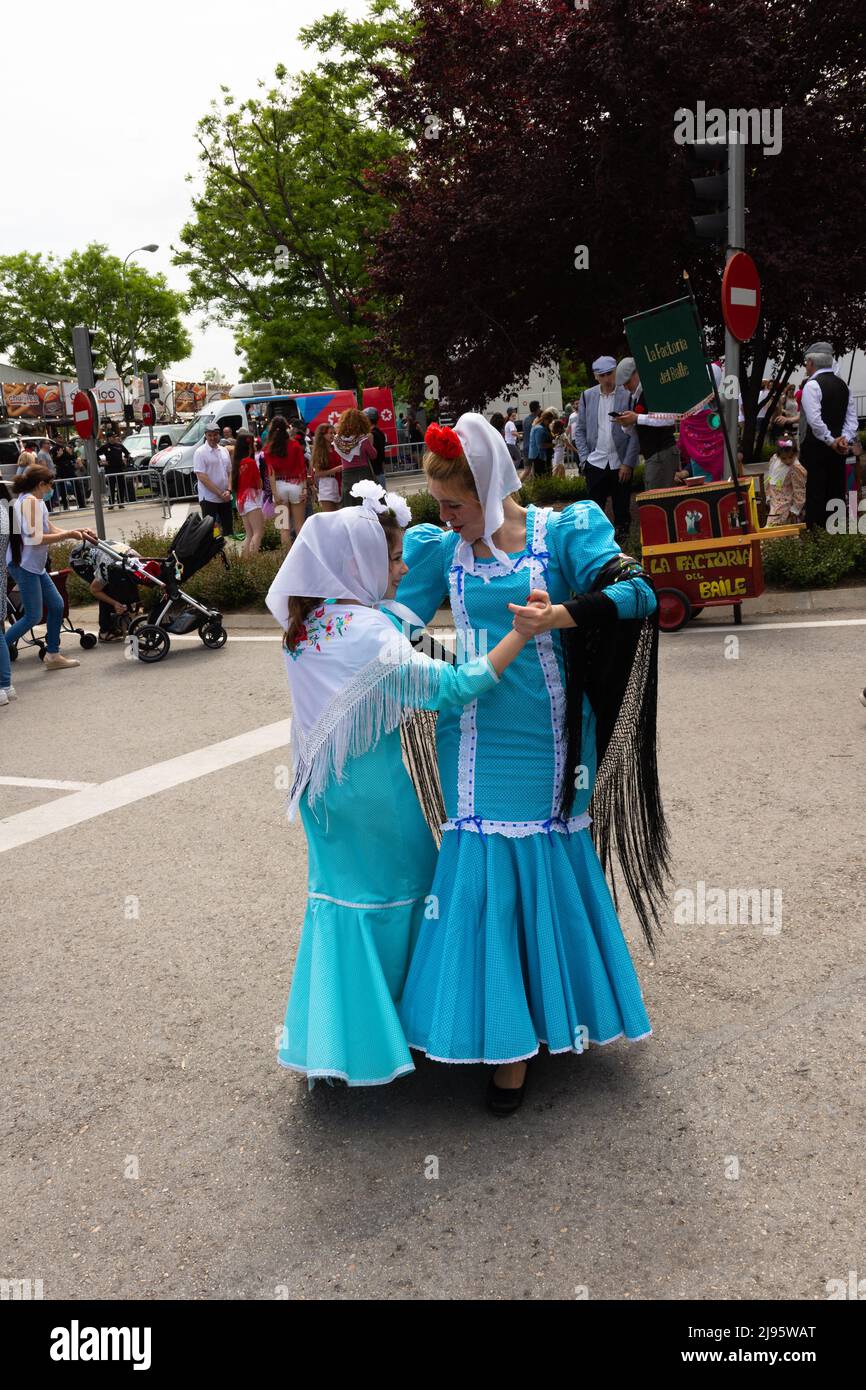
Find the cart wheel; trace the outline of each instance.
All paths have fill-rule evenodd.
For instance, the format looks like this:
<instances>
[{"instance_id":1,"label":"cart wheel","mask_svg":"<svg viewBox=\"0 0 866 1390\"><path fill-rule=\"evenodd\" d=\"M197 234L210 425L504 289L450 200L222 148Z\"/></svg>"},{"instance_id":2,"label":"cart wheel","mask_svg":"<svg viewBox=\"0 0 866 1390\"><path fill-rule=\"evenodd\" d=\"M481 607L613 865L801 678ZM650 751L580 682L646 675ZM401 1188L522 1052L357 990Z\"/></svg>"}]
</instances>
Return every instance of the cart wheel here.
<instances>
[{"instance_id":1,"label":"cart wheel","mask_svg":"<svg viewBox=\"0 0 866 1390\"><path fill-rule=\"evenodd\" d=\"M692 615L691 605L687 596L678 590L674 589L659 589L657 593L659 608L659 625L662 631L669 632L675 632L684 627Z\"/></svg>"},{"instance_id":2,"label":"cart wheel","mask_svg":"<svg viewBox=\"0 0 866 1390\"><path fill-rule=\"evenodd\" d=\"M44 645L39 645L38 653L40 661L44 661L46 653L46 649Z\"/></svg>"},{"instance_id":3,"label":"cart wheel","mask_svg":"<svg viewBox=\"0 0 866 1390\"><path fill-rule=\"evenodd\" d=\"M146 663L154 663L163 659L170 649L170 639L167 632L156 624L145 624L136 629L134 635L137 654L139 660Z\"/></svg>"},{"instance_id":4,"label":"cart wheel","mask_svg":"<svg viewBox=\"0 0 866 1390\"><path fill-rule=\"evenodd\" d=\"M224 646L227 640L227 631L221 624L205 622L199 627L199 635L204 645L210 649L218 649Z\"/></svg>"},{"instance_id":5,"label":"cart wheel","mask_svg":"<svg viewBox=\"0 0 866 1390\"><path fill-rule=\"evenodd\" d=\"M691 607L691 619L695 618L704 611L704 605L699 605Z\"/></svg>"},{"instance_id":6,"label":"cart wheel","mask_svg":"<svg viewBox=\"0 0 866 1390\"><path fill-rule=\"evenodd\" d=\"M80 645L83 650L92 650L97 644L97 636L92 633L83 633L80 638Z\"/></svg>"},{"instance_id":7,"label":"cart wheel","mask_svg":"<svg viewBox=\"0 0 866 1390\"><path fill-rule=\"evenodd\" d=\"M148 617L145 613L134 618L129 622L126 631L129 636L148 624Z\"/></svg>"},{"instance_id":8,"label":"cart wheel","mask_svg":"<svg viewBox=\"0 0 866 1390\"><path fill-rule=\"evenodd\" d=\"M742 606L740 602L738 602L733 605L733 617L735 625L742 625Z\"/></svg>"}]
</instances>

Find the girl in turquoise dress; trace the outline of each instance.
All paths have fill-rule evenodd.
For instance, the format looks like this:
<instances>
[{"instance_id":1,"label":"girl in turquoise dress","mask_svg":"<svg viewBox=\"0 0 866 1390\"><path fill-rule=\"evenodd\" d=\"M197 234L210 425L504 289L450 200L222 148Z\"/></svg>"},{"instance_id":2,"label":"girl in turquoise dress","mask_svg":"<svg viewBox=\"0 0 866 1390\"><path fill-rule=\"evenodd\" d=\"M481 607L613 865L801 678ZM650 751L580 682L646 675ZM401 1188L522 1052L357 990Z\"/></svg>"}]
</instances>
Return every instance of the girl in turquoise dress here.
<instances>
[{"instance_id":1,"label":"girl in turquoise dress","mask_svg":"<svg viewBox=\"0 0 866 1390\"><path fill-rule=\"evenodd\" d=\"M390 617L373 606L393 593L406 568L402 561L403 528L410 518L404 499L364 481L353 489L362 505L308 518L267 595L268 606L285 630L285 660L293 707L294 780L290 812L299 806L308 844L308 903L277 1057L282 1066L306 1074L312 1087L317 1078L340 1079L353 1086L383 1084L414 1068L397 1012L412 949L425 915L437 852L402 759L400 727L414 709L441 710L484 699L528 639L513 631L489 655L457 666L416 653Z\"/></svg>"},{"instance_id":2,"label":"girl in turquoise dress","mask_svg":"<svg viewBox=\"0 0 866 1390\"><path fill-rule=\"evenodd\" d=\"M393 610L410 630L425 625L449 599L457 633L458 660L469 661L516 624L534 637L485 698L438 713L438 764L444 803L443 839L430 894L435 910L424 915L399 1010L409 1045L437 1061L494 1065L487 1101L496 1114L510 1113L520 1102L527 1061L545 1044L551 1053L584 1051L587 1045L648 1038L651 1030L637 978L590 830L592 811L605 862L614 844L649 937L664 871L665 831L655 776L655 596L638 565L623 558L604 513L593 503L577 503L560 512L516 503L519 481L502 439L480 415L469 413L451 430L430 426L424 469L448 530L425 524L408 530L404 553L409 572L400 582ZM553 628L572 628L571 647Z\"/></svg>"}]
</instances>

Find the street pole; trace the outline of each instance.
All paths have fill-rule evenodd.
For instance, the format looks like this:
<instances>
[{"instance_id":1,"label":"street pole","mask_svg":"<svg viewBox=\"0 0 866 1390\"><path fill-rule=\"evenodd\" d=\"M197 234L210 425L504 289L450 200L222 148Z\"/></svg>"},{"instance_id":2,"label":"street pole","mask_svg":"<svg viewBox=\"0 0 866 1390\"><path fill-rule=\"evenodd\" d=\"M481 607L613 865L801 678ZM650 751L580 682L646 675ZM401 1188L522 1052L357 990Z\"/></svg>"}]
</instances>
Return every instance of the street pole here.
<instances>
[{"instance_id":1,"label":"street pole","mask_svg":"<svg viewBox=\"0 0 866 1390\"><path fill-rule=\"evenodd\" d=\"M138 369L134 327L131 310L126 274L126 268L128 260L139 251L155 252L160 248L155 244L149 244L135 249L129 253L123 261L122 274L125 302L130 338L133 383L131 392L134 412L134 399L135 379L138 375ZM155 451L153 427L148 425L151 459Z\"/></svg>"},{"instance_id":2,"label":"street pole","mask_svg":"<svg viewBox=\"0 0 866 1390\"><path fill-rule=\"evenodd\" d=\"M745 161L745 146L738 142L728 145L728 226L726 264L738 250L745 250L744 183ZM726 378L733 376L739 388L741 360L741 345L726 326L725 335L725 361L724 374ZM723 404L725 429L729 440L736 442L738 438L739 397L729 398L726 392ZM730 477L730 473L726 471L724 477ZM730 466L726 457L726 469Z\"/></svg>"},{"instance_id":3,"label":"street pole","mask_svg":"<svg viewBox=\"0 0 866 1390\"><path fill-rule=\"evenodd\" d=\"M91 334L89 329L82 324L73 328L73 346L78 386L82 390L93 391L95 383ZM101 481L97 456L95 439L92 437L84 441L85 450L91 482L92 495L94 503L95 524L97 535L104 541L106 534L101 492ZM98 411L96 425L98 427Z\"/></svg>"}]
</instances>

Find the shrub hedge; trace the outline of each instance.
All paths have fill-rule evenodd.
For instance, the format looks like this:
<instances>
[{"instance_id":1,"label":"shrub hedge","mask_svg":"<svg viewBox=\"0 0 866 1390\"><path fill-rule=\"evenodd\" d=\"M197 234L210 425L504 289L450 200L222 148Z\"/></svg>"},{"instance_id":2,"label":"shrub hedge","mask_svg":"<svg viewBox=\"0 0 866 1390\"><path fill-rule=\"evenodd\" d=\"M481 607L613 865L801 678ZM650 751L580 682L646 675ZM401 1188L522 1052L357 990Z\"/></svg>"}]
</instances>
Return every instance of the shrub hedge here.
<instances>
[{"instance_id":1,"label":"shrub hedge","mask_svg":"<svg viewBox=\"0 0 866 1390\"><path fill-rule=\"evenodd\" d=\"M844 580L866 582L866 535L832 535L822 532L791 538L781 538L763 546L764 571L768 585L782 589L829 588ZM206 605L227 612L242 610L266 612L264 596L282 561L278 534L270 522L266 528L266 543L258 556L244 560L230 550L228 570L218 561L212 562L185 586L188 592ZM573 501L586 495L583 477L552 478L544 476L525 485L517 496L523 506L532 501L540 505ZM161 533L139 529L129 541L143 556L158 557L167 553L169 540ZM426 491L408 497L413 525L423 522L439 524L438 504ZM86 585L73 574L68 579L67 590L71 606L78 607L96 602ZM641 553L639 530L633 525L626 547L629 553L639 558ZM69 546L52 547L52 565L59 567L68 563Z\"/></svg>"}]
</instances>

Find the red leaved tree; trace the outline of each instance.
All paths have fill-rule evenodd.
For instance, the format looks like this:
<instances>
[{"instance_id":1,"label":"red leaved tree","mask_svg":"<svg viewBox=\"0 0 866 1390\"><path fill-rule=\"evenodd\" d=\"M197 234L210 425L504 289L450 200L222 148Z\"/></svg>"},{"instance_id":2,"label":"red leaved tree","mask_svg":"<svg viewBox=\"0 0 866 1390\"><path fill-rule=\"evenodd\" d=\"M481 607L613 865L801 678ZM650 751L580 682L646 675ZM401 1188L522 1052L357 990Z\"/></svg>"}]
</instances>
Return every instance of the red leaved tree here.
<instances>
[{"instance_id":1,"label":"red leaved tree","mask_svg":"<svg viewBox=\"0 0 866 1390\"><path fill-rule=\"evenodd\" d=\"M412 143L376 178L398 210L376 246L371 278L391 304L376 324L376 343L397 370L419 382L431 374L456 407L474 406L525 376L531 364L570 352L584 359L626 349L622 318L683 294L682 270L689 270L715 350L722 344L719 286L724 251L692 236L690 173L684 148L674 140L676 110L698 107L781 109L783 143L775 155L747 148L746 243L763 277L763 309L758 333L745 353L741 379L746 415L745 456L752 457L759 386L771 357L785 380L811 339L830 338L838 353L865 341L866 249L859 225L859 193L866 184L866 111L860 94L866 69L862 5L846 0L824 7L785 0L730 0L725 5L674 0L591 0L586 9L555 0L415 0L420 31L405 47L406 71L378 70L381 117Z\"/></svg>"}]
</instances>

